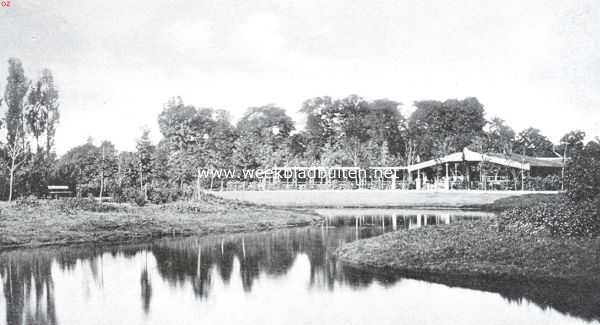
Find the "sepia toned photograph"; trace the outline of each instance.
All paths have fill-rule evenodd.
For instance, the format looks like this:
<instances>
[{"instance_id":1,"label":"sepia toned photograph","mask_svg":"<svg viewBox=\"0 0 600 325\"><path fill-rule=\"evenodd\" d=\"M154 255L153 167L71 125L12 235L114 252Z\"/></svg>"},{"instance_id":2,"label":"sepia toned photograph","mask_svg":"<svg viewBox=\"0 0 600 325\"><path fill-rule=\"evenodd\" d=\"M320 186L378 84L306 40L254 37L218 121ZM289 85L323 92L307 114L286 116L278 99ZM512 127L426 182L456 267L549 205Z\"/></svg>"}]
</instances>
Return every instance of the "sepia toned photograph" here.
<instances>
[{"instance_id":1,"label":"sepia toned photograph","mask_svg":"<svg viewBox=\"0 0 600 325\"><path fill-rule=\"evenodd\" d=\"M593 0L500 1L478 0L195 0L0 0L0 325L241 325L387 325L507 325L511 324L600 325L600 2Z\"/></svg>"}]
</instances>

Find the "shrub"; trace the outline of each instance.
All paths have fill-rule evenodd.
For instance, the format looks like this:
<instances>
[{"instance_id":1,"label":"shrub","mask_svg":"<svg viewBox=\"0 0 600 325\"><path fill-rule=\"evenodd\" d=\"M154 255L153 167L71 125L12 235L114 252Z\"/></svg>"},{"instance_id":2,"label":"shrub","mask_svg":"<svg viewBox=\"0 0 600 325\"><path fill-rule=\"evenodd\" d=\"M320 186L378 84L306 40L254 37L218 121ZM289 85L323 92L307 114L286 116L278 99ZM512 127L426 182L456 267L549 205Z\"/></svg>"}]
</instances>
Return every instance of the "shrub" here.
<instances>
[{"instance_id":1,"label":"shrub","mask_svg":"<svg viewBox=\"0 0 600 325\"><path fill-rule=\"evenodd\" d=\"M561 177L557 175L548 175L541 180L541 189L544 190L551 190L555 191L561 189Z\"/></svg>"},{"instance_id":2,"label":"shrub","mask_svg":"<svg viewBox=\"0 0 600 325\"><path fill-rule=\"evenodd\" d=\"M508 210L501 214L500 221L502 227L506 229L521 231L529 234L548 233L553 236L595 236L600 235L600 214L597 209L600 204L600 198L592 200L576 201L562 195L561 198L552 202L543 202L539 204L528 207L521 207Z\"/></svg>"},{"instance_id":3,"label":"shrub","mask_svg":"<svg viewBox=\"0 0 600 325\"><path fill-rule=\"evenodd\" d=\"M557 175L547 175L549 176L542 177L538 176L534 177L527 177L526 181L527 183L526 188L530 190L542 191L540 190L552 191L561 190L561 177Z\"/></svg>"},{"instance_id":4,"label":"shrub","mask_svg":"<svg viewBox=\"0 0 600 325\"><path fill-rule=\"evenodd\" d=\"M25 197L21 197L14 201L17 208L29 208L36 207L40 206L40 202L37 197L33 196L27 196Z\"/></svg>"},{"instance_id":5,"label":"shrub","mask_svg":"<svg viewBox=\"0 0 600 325\"><path fill-rule=\"evenodd\" d=\"M140 192L138 192L135 197L135 203L140 207L145 205L146 203L146 201L144 193Z\"/></svg>"},{"instance_id":6,"label":"shrub","mask_svg":"<svg viewBox=\"0 0 600 325\"><path fill-rule=\"evenodd\" d=\"M569 197L575 200L587 200L592 199L600 195L600 143L592 141L586 145L584 149L577 151L567 164L566 173L566 177L567 193Z\"/></svg>"},{"instance_id":7,"label":"shrub","mask_svg":"<svg viewBox=\"0 0 600 325\"><path fill-rule=\"evenodd\" d=\"M114 205L108 204L103 204L94 199L90 198L64 198L66 199L55 200L50 202L50 205L63 212L68 213L73 213L78 210L97 212L104 212L119 211L123 209Z\"/></svg>"},{"instance_id":8,"label":"shrub","mask_svg":"<svg viewBox=\"0 0 600 325\"><path fill-rule=\"evenodd\" d=\"M172 188L162 187L157 188L153 188L148 194L150 202L157 204L162 204L175 201L179 198L179 194L177 190Z\"/></svg>"}]
</instances>

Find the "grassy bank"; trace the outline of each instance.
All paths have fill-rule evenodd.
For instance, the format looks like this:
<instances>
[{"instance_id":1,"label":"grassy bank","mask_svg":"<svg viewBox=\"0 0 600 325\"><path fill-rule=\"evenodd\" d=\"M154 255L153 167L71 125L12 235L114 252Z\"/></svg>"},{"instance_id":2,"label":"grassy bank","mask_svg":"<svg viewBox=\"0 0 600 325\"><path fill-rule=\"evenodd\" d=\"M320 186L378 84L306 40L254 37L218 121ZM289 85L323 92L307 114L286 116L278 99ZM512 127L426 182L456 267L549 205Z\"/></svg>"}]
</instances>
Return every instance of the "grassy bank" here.
<instances>
[{"instance_id":1,"label":"grassy bank","mask_svg":"<svg viewBox=\"0 0 600 325\"><path fill-rule=\"evenodd\" d=\"M3 203L0 207L0 248L42 246L90 242L97 243L111 243L131 241L141 241L168 236L185 236L218 233L250 231L260 231L279 228L308 225L319 221L320 217L313 212L307 210L277 209L215 198L209 197L200 202L180 202L162 205L154 205L139 207L126 204L100 204L91 200L23 201L10 204Z\"/></svg>"},{"instance_id":2,"label":"grassy bank","mask_svg":"<svg viewBox=\"0 0 600 325\"><path fill-rule=\"evenodd\" d=\"M499 231L496 220L471 222L401 231L350 243L340 248L337 253L341 261L351 266L421 277L430 276L484 277L498 279L563 280L577 282L582 281L600 283L600 238L556 238L541 234L536 236L514 231Z\"/></svg>"},{"instance_id":3,"label":"grassy bank","mask_svg":"<svg viewBox=\"0 0 600 325\"><path fill-rule=\"evenodd\" d=\"M560 194L548 194L530 193L532 194L517 195L500 198L491 203L481 204L474 204L461 207L464 208L468 208L486 211L495 211L497 212L515 208L519 208L530 207L539 204L545 203L549 203L554 201L558 198Z\"/></svg>"}]
</instances>

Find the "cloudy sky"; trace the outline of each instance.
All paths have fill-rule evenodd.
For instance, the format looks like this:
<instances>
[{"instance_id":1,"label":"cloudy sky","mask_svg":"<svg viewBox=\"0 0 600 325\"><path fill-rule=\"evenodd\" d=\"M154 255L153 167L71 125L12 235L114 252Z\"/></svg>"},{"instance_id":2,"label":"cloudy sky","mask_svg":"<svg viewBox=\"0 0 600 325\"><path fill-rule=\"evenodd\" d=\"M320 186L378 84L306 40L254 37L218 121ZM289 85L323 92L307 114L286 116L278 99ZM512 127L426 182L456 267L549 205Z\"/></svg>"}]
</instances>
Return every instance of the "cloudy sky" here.
<instances>
[{"instance_id":1,"label":"cloudy sky","mask_svg":"<svg viewBox=\"0 0 600 325\"><path fill-rule=\"evenodd\" d=\"M281 105L302 125L302 117L297 112L304 99L325 95L339 97L355 93L370 99L387 98L405 103L403 110L410 111L413 100L479 97L490 117L498 116L508 121L517 131L529 126L538 127L555 142L567 131L578 128L593 136L600 136L600 1L448 1L444 4L439 1L315 0L200 0L196 1L138 0L101 1L89 0L12 0L10 8L0 8L0 86L4 89L6 77L6 60L10 57L20 57L30 78L35 78L44 66L53 71L60 90L62 115L57 137L58 152L62 153L91 136L98 142L104 139L112 141L122 150L132 149L144 126L149 127L158 139L157 116L169 96L182 96L185 102L199 106L229 109L237 119L247 107L271 103Z\"/></svg>"}]
</instances>

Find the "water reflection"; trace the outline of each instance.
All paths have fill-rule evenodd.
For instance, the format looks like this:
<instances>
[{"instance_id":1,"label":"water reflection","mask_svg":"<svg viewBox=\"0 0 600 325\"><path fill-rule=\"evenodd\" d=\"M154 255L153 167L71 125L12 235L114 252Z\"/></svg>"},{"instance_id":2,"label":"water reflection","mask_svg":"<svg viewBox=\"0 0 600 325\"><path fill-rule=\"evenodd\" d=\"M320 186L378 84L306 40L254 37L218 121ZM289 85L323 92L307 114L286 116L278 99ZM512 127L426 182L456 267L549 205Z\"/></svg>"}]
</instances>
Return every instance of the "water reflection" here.
<instances>
[{"instance_id":1,"label":"water reflection","mask_svg":"<svg viewBox=\"0 0 600 325\"><path fill-rule=\"evenodd\" d=\"M4 301L0 300L0 314L7 324L77 324L85 323L122 324L153 324L198 322L213 323L327 323L362 323L368 321L379 323L415 322L441 324L455 313L470 313L469 317L482 313L489 319L505 320L508 314L514 316L514 321L578 321L556 311L591 320L600 318L600 291L597 286L538 283L522 283L443 278L412 280L351 269L336 262L334 252L342 243L398 229L445 223L489 216L476 212L365 210L326 210L327 221L323 226L275 231L266 233L163 240L148 244L106 247L85 246L12 251L0 254L0 274ZM475 312L467 305L489 300L490 306ZM478 290L451 288L447 286L456 286ZM412 306L408 315L403 306ZM459 320L469 323L468 316Z\"/></svg>"}]
</instances>

